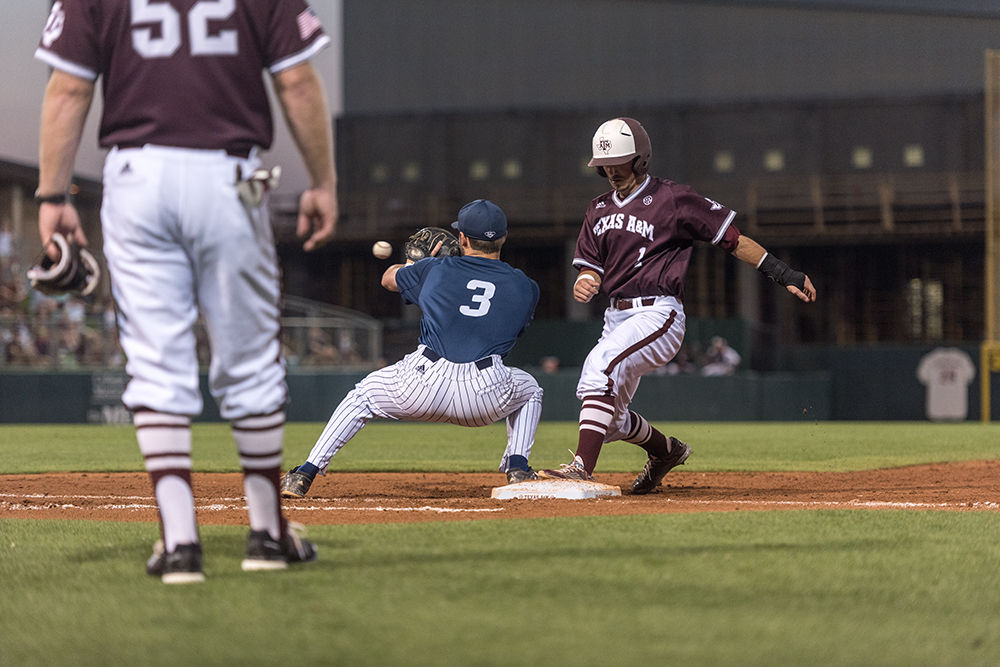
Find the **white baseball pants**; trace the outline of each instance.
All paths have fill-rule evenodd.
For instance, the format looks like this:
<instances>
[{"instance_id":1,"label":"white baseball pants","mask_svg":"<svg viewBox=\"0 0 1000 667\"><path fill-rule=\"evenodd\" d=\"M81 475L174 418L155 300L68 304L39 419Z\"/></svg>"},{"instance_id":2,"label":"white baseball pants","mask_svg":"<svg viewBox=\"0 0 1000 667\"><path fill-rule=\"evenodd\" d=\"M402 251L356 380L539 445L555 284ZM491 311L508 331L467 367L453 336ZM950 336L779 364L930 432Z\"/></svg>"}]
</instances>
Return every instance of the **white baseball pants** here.
<instances>
[{"instance_id":1,"label":"white baseball pants","mask_svg":"<svg viewBox=\"0 0 1000 667\"><path fill-rule=\"evenodd\" d=\"M159 412L195 416L202 411L195 327L200 312L212 350L209 378L211 392L219 403L222 418L229 420L281 410L288 396L279 342L279 272L266 204L250 209L241 204L235 185L237 164L249 175L258 164L257 159L230 158L225 152L149 146L111 151L104 166L104 197L101 211L104 247L119 315L119 336L131 378L122 400L131 409L145 408Z\"/></svg>"},{"instance_id":2,"label":"white baseball pants","mask_svg":"<svg viewBox=\"0 0 1000 667\"><path fill-rule=\"evenodd\" d=\"M448 423L470 427L484 426L506 418L508 442L499 469L506 472L508 459L513 454L529 458L541 413L543 391L531 374L517 368L504 366L499 355L492 355L489 367L481 368L482 362L454 363L442 358L432 361L425 356L423 345L398 362L369 374L350 391L335 410L309 455L308 461L325 473L333 456L373 418L412 421Z\"/></svg>"},{"instance_id":3,"label":"white baseball pants","mask_svg":"<svg viewBox=\"0 0 1000 667\"><path fill-rule=\"evenodd\" d=\"M637 389L642 376L666 365L680 350L686 328L686 320L682 304L673 297L660 296L649 306L637 306L624 311L609 307L605 312L603 329L600 339L585 359L576 393L578 399L610 393L615 399L615 414L604 442L620 440L628 434L628 407Z\"/></svg>"}]
</instances>

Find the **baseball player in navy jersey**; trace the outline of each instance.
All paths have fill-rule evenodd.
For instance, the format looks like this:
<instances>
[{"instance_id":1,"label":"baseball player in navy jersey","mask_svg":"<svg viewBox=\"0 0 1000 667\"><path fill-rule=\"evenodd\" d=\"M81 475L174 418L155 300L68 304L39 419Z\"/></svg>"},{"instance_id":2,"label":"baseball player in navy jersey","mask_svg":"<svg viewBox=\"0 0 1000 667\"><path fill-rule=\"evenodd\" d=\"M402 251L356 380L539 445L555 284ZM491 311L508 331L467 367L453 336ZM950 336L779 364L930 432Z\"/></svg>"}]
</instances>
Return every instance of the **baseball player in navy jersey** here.
<instances>
[{"instance_id":1,"label":"baseball player in navy jersey","mask_svg":"<svg viewBox=\"0 0 1000 667\"><path fill-rule=\"evenodd\" d=\"M308 60L331 42L305 0L67 0L54 3L35 56L53 68L42 107L38 198L40 237L45 246L55 232L86 246L76 210L67 199L75 156L98 77L102 80L103 106L98 143L108 150L103 175L102 231L122 346L130 378L122 401L133 412L139 446L153 485L161 521L161 535L146 570L168 584L203 581L202 555L191 484L191 421L202 409L195 339L195 321L200 314L211 344L210 387L224 418L230 421L243 473L250 528L243 570L268 570L315 559L315 547L298 535L281 514L279 490L287 393L279 340L279 274L265 196L275 174L261 168L259 152L272 144L272 118L262 74L267 70L312 182L301 196L298 231L309 251L332 238L338 214L330 119L321 82Z\"/></svg>"},{"instance_id":2,"label":"baseball player in navy jersey","mask_svg":"<svg viewBox=\"0 0 1000 667\"><path fill-rule=\"evenodd\" d=\"M713 244L762 272L804 302L814 302L817 294L808 276L790 268L740 231L733 223L737 213L683 185L647 174L651 153L650 139L641 124L632 118L615 118L600 125L593 138L591 166L608 179L613 189L591 201L578 237L573 264L579 271L573 289L574 299L585 304L601 291L611 297L600 339L585 360L576 393L581 402L578 445L573 461L555 470L538 470L539 477L590 481L603 443L621 440L641 446L648 454L647 464L632 484L632 494L646 494L657 488L668 471L687 460L691 447L675 438L665 436L629 407L642 376L666 365L679 351L685 331L683 289L693 244L696 240Z\"/></svg>"},{"instance_id":3,"label":"baseball player in navy jersey","mask_svg":"<svg viewBox=\"0 0 1000 667\"><path fill-rule=\"evenodd\" d=\"M543 392L534 378L523 370L504 365L503 359L532 319L540 293L538 285L519 270L500 260L500 252L507 235L507 220L501 209L490 201L477 200L463 206L453 227L459 231L460 257L428 257L413 263L392 265L383 273L382 286L421 308L419 346L397 363L369 374L338 405L305 462L289 471L282 484L283 497L304 498L317 473L326 471L333 456L371 419L441 422L478 428L506 418L508 441L499 469L506 473L509 484L536 478L528 462L541 412Z\"/></svg>"}]
</instances>

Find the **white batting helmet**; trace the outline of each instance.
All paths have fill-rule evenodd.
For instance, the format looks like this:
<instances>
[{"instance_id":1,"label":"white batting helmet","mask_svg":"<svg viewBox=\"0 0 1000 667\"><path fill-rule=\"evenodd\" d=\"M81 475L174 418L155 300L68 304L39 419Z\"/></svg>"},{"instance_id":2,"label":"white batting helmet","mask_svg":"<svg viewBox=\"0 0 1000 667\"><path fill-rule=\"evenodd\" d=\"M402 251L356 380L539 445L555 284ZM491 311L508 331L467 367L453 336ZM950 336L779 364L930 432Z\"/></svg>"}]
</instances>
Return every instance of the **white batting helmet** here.
<instances>
[{"instance_id":1,"label":"white batting helmet","mask_svg":"<svg viewBox=\"0 0 1000 667\"><path fill-rule=\"evenodd\" d=\"M640 123L635 119L623 117L604 122L596 131L592 140L593 154L588 166L596 167L600 176L607 176L603 166L623 164L632 161L633 172L642 175L647 172L651 154L651 145L648 135Z\"/></svg>"}]
</instances>

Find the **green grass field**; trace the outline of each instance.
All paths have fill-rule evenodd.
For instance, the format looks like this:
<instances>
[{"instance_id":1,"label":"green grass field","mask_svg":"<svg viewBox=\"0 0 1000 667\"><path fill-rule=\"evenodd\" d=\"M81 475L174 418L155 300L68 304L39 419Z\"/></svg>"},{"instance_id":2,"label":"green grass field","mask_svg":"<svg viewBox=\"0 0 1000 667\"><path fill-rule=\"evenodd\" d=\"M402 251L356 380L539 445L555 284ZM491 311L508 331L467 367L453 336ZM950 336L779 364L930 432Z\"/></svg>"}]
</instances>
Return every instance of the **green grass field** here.
<instances>
[{"instance_id":1,"label":"green grass field","mask_svg":"<svg viewBox=\"0 0 1000 667\"><path fill-rule=\"evenodd\" d=\"M749 512L309 527L322 560L281 573L242 573L239 568L246 531L241 527L204 526L206 584L170 588L145 575L142 567L156 533L154 524L0 519L0 665L618 665L1000 665L1000 513L844 510ZM690 442L695 451L684 470L855 470L930 462L997 458L1000 433L997 425L888 423L706 424L669 424L669 431ZM503 428L371 424L333 460L336 470L494 470L502 449ZM0 426L0 472L139 470L142 462L129 427ZM224 425L197 424L195 462L197 471L235 471L237 461ZM542 423L532 463L538 467L566 461L576 424ZM631 446L609 445L602 456L598 471L636 470L644 457ZM291 424L287 433L287 463L304 458L322 424Z\"/></svg>"}]
</instances>

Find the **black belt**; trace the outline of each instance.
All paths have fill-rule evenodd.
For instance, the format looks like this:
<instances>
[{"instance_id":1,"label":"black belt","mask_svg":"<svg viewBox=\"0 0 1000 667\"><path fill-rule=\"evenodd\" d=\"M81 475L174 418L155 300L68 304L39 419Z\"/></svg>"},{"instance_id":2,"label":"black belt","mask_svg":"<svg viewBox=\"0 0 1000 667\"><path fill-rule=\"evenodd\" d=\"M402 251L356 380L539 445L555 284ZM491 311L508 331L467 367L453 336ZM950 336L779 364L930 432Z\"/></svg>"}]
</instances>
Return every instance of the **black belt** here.
<instances>
[{"instance_id":1,"label":"black belt","mask_svg":"<svg viewBox=\"0 0 1000 667\"><path fill-rule=\"evenodd\" d=\"M443 357L428 347L425 347L421 352L423 356L432 362L436 362ZM474 362L476 366L479 370L484 370L491 367L493 364L493 357L484 357Z\"/></svg>"},{"instance_id":2,"label":"black belt","mask_svg":"<svg viewBox=\"0 0 1000 667\"><path fill-rule=\"evenodd\" d=\"M616 310L627 310L635 306L632 299L615 299L613 303ZM655 297L643 297L640 301L639 305L644 306L651 306L655 304Z\"/></svg>"},{"instance_id":3,"label":"black belt","mask_svg":"<svg viewBox=\"0 0 1000 667\"><path fill-rule=\"evenodd\" d=\"M224 150L228 156L243 159L247 159L251 156L252 149L232 149L225 148L221 149L191 149L194 150ZM148 144L117 144L115 147L120 150L142 148ZM178 148L187 148L185 147L175 147Z\"/></svg>"}]
</instances>

